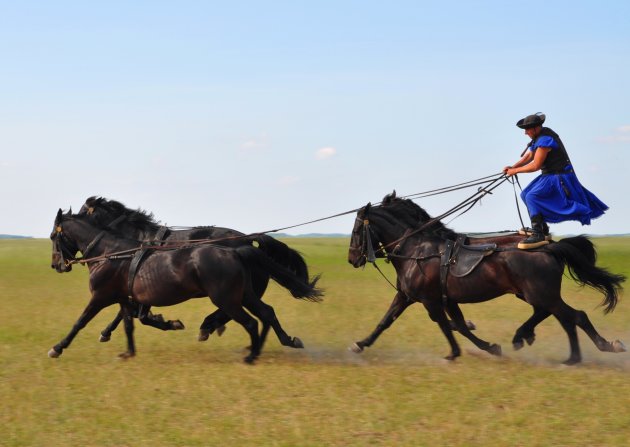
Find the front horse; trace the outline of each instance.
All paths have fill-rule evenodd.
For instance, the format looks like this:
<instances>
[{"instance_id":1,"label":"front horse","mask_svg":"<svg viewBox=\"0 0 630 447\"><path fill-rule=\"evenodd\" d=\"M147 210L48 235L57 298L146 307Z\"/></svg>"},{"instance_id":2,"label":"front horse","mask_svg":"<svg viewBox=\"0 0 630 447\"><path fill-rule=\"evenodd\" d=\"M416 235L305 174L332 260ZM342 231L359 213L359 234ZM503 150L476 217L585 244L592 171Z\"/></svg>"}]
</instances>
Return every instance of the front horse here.
<instances>
[{"instance_id":1,"label":"front horse","mask_svg":"<svg viewBox=\"0 0 630 447\"><path fill-rule=\"evenodd\" d=\"M90 221L103 228L114 229L129 238L142 241L151 241L156 244L171 242L184 242L190 240L213 240L216 245L235 247L251 245L255 242L266 255L293 272L303 280L308 282L309 278L308 268L302 256L282 242L264 234L260 234L248 236L234 229L210 226L204 226L187 229L174 229L163 226L156 222L152 214L139 209L134 211L118 201L97 197L89 197L81 208L78 214L87 216ZM258 300L268 313L272 314L270 324L282 345L294 348L304 348L303 342L298 338L290 336L285 332L275 314L274 308L263 302L262 297L269 283L269 275L262 271L252 271L253 298ZM199 341L205 341L215 330L220 336L231 318L223 310L219 309L206 317L200 326ZM142 323L163 329L170 329L169 323L157 321L146 313L149 309L145 309L145 313L140 315ZM101 341L107 341L123 315L120 313L102 332ZM270 327L264 322L261 337L264 342Z\"/></svg>"},{"instance_id":2,"label":"front horse","mask_svg":"<svg viewBox=\"0 0 630 447\"><path fill-rule=\"evenodd\" d=\"M58 357L70 344L79 331L103 308L116 303L120 304L123 310L128 349L122 356L127 357L135 355L133 332L132 310L129 304L130 299L141 306L168 306L194 298L209 297L216 306L244 327L251 339L251 351L244 361L251 363L259 356L261 345L257 321L243 309L243 305L263 322L269 325L272 315L252 297L251 274L252 270L261 270L290 291L293 297L320 301L321 291L315 287L317 279L307 283L290 271L276 263L259 250L251 246L232 248L205 244L191 245L177 249L161 250L157 246L149 251L136 269L132 268L133 262L140 250L136 241L124 238L109 230L104 230L90 223L87 217L63 213L59 209L51 236L53 247L51 267L61 273L70 271L78 250L91 257L88 261L90 288L92 295L89 303L69 334L49 351L49 357Z\"/></svg>"},{"instance_id":3,"label":"front horse","mask_svg":"<svg viewBox=\"0 0 630 447\"><path fill-rule=\"evenodd\" d=\"M351 239L348 260L355 268L363 265L379 251L384 251L390 259L396 271L398 293L410 300L420 302L425 306L432 320L437 323L449 342L451 349L448 359L455 359L461 352L448 323L445 312L449 313L460 331L479 347L493 353L498 353L496 346L473 336L466 329L458 304L482 302L510 293L515 294L534 307L539 314L539 319L551 314L558 319L569 338L570 356L565 364L574 364L582 361L575 325L586 332L599 350L610 352L623 352L626 348L618 340L612 343L607 341L597 333L585 312L573 309L563 301L560 294L563 271L566 265L571 275L578 283L590 286L604 294L603 304L607 312L614 310L624 277L595 266L595 252L591 242L584 237L567 238L538 250L523 250L493 246L485 247L486 252L468 272L456 276L448 273L448 268L457 262L456 256L445 256L461 238L410 200L399 199L392 194L385 197L380 206L367 205L358 211ZM584 249L593 255L583 255L580 249Z\"/></svg>"}]
</instances>

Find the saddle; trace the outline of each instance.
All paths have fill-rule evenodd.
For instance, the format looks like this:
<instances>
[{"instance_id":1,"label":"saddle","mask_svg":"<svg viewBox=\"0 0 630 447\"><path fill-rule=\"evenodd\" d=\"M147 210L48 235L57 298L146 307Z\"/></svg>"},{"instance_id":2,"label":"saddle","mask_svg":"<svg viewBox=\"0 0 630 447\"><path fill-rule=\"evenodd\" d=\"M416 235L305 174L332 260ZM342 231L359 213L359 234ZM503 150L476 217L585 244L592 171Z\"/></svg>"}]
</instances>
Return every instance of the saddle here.
<instances>
[{"instance_id":1,"label":"saddle","mask_svg":"<svg viewBox=\"0 0 630 447\"><path fill-rule=\"evenodd\" d=\"M447 239L445 249L441 254L440 265L440 276L442 297L445 304L448 298L446 283L449 273L453 276L458 277L464 277L470 274L481 262L483 258L493 253L497 248L497 243L473 245L465 245L468 239L466 235L459 235L455 242Z\"/></svg>"}]
</instances>

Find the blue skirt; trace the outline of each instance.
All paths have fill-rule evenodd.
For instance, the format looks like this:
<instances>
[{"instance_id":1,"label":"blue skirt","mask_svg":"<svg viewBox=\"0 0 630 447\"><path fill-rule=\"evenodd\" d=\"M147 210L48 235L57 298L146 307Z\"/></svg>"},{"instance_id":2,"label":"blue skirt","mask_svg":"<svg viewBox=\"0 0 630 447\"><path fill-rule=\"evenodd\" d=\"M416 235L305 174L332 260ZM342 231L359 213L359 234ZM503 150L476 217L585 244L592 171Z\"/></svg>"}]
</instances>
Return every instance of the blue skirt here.
<instances>
[{"instance_id":1,"label":"blue skirt","mask_svg":"<svg viewBox=\"0 0 630 447\"><path fill-rule=\"evenodd\" d=\"M568 172L560 174L543 174L537 177L522 191L521 196L527 207L530 216L541 214L546 223L557 223L567 221L578 221L583 225L589 225L592 220L604 214L608 207L592 193L582 186L572 169L568 166Z\"/></svg>"}]
</instances>

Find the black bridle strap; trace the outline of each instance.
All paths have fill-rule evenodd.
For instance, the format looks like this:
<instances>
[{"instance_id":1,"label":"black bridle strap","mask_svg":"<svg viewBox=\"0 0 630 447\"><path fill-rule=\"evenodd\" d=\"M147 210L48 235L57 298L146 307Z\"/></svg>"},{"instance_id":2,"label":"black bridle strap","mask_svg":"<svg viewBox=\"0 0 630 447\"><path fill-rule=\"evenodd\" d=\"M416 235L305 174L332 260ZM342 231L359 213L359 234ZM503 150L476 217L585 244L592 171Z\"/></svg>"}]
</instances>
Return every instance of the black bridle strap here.
<instances>
[{"instance_id":1,"label":"black bridle strap","mask_svg":"<svg viewBox=\"0 0 630 447\"><path fill-rule=\"evenodd\" d=\"M381 275L392 287L393 288L399 292L400 292L400 289L390 281L387 277L381 270L378 266L375 260L370 262L372 263L372 264Z\"/></svg>"},{"instance_id":2,"label":"black bridle strap","mask_svg":"<svg viewBox=\"0 0 630 447\"><path fill-rule=\"evenodd\" d=\"M365 238L367 246L367 254L366 258L367 262L373 263L375 264L376 257L374 249L372 243L371 234L371 230L368 219L364 220L364 224Z\"/></svg>"},{"instance_id":3,"label":"black bridle strap","mask_svg":"<svg viewBox=\"0 0 630 447\"><path fill-rule=\"evenodd\" d=\"M85 258L90 251L96 246L105 235L107 231L103 230L89 243L86 249L82 254L82 258Z\"/></svg>"}]
</instances>

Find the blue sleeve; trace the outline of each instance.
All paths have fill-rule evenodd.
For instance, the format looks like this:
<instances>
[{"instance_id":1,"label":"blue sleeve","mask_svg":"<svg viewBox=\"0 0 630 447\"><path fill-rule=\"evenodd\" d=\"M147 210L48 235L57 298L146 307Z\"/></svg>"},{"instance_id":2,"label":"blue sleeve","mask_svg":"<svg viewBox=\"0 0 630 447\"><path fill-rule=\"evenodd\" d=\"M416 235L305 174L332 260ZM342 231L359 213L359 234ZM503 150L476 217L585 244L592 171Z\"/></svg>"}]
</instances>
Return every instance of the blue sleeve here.
<instances>
[{"instance_id":1,"label":"blue sleeve","mask_svg":"<svg viewBox=\"0 0 630 447\"><path fill-rule=\"evenodd\" d=\"M530 150L534 151L539 147L546 147L554 149L558 147L558 146L556 142L553 137L549 136L540 136L535 142L530 149Z\"/></svg>"}]
</instances>

